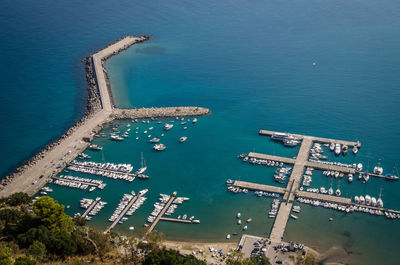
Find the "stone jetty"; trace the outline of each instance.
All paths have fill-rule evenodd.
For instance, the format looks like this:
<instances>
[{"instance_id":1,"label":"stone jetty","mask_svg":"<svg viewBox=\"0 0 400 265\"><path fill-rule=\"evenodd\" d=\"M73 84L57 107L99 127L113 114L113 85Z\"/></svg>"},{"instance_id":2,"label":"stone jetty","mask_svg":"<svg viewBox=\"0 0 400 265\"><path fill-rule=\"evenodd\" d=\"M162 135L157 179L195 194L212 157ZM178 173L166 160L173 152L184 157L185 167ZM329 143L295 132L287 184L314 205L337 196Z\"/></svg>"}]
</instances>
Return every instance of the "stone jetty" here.
<instances>
[{"instance_id":1,"label":"stone jetty","mask_svg":"<svg viewBox=\"0 0 400 265\"><path fill-rule=\"evenodd\" d=\"M2 179L0 185L0 197L4 197L17 192L24 192L32 196L48 183L49 179L64 169L65 166L73 160L89 146L90 142L93 138L103 127L107 123L111 122L115 119L124 119L189 116L195 116L206 115L210 113L210 109L199 107L178 107L123 109L116 108L113 101L109 79L104 64L107 59L118 54L133 45L148 40L150 36L127 36L116 41L105 48L84 59L88 89L87 110L84 116L55 141L47 145L33 157L25 162L8 176Z\"/></svg>"}]
</instances>

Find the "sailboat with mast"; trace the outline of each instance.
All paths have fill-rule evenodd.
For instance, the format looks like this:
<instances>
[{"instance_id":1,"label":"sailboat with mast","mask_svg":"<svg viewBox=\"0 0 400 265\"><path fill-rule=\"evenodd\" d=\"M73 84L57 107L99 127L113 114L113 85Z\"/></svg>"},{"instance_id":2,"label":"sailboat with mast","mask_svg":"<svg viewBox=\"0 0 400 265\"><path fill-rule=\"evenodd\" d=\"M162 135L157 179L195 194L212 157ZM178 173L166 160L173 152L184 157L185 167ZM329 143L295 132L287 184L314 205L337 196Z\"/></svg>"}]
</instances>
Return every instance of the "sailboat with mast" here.
<instances>
[{"instance_id":1,"label":"sailboat with mast","mask_svg":"<svg viewBox=\"0 0 400 265\"><path fill-rule=\"evenodd\" d=\"M385 174L385 179L388 180L399 180L398 172L395 164L394 167L394 168L392 173L390 174ZM397 173L397 175L394 175L395 170Z\"/></svg>"},{"instance_id":2,"label":"sailboat with mast","mask_svg":"<svg viewBox=\"0 0 400 265\"><path fill-rule=\"evenodd\" d=\"M383 189L381 186L380 191L379 197L376 203L377 207L381 207L382 209L383 205L383 202L381 198L382 194L382 189Z\"/></svg>"},{"instance_id":3,"label":"sailboat with mast","mask_svg":"<svg viewBox=\"0 0 400 265\"><path fill-rule=\"evenodd\" d=\"M147 167L144 160L143 153L142 151L141 156L141 166L135 173L135 175L139 177L143 176L145 175L141 175L147 170Z\"/></svg>"}]
</instances>

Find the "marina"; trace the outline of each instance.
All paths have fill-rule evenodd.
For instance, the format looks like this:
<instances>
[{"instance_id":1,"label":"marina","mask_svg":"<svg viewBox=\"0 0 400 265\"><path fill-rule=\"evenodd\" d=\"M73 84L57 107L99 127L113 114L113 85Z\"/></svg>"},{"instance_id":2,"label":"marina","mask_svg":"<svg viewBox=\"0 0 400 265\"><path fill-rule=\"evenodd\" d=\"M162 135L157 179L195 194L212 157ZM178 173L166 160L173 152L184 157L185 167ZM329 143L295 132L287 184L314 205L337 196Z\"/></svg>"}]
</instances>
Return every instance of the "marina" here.
<instances>
[{"instance_id":1,"label":"marina","mask_svg":"<svg viewBox=\"0 0 400 265\"><path fill-rule=\"evenodd\" d=\"M166 203L164 207L161 210L149 228L146 233L148 233L147 234L152 232L160 220L161 218L169 207L174 200L177 195L177 193L175 190L172 195Z\"/></svg>"},{"instance_id":2,"label":"marina","mask_svg":"<svg viewBox=\"0 0 400 265\"><path fill-rule=\"evenodd\" d=\"M275 218L268 218L272 201L277 198L283 206L295 194L291 213L298 217L297 221L289 215L283 241L300 240L327 257L326 263L355 264L398 264L397 240L400 236L398 219L392 220L369 212L381 197L385 209L400 209L400 183L386 174L400 175L392 168L400 163L398 93L400 65L399 43L400 21L394 10L400 9L397 1L334 2L280 1L187 3L178 1L158 4L135 1L104 8L105 0L93 5L65 1L56 4L19 6L19 2L4 2L3 53L3 107L2 154L0 196L27 190L32 197L49 195L63 205L68 216L85 212L78 204L83 197L93 199L99 196L108 203L87 225L103 232L112 223L108 221L124 194L149 188L148 198L141 208L126 221L112 230L123 235L138 235L160 193L184 195L192 199L168 216L168 208L163 217L176 218L192 211L201 219L201 225L195 226L163 221L154 229L166 234L166 241L175 240L181 253L185 245L200 242L222 249L218 242L234 245L243 234L242 228L248 218L253 218L245 233L261 237L258 242L268 237ZM352 204L342 205L298 196L291 176L294 164L269 160L243 163L236 155L250 152L296 159L303 140L295 135L321 136L335 141L329 143L313 142L307 161L315 165L305 164L298 191L350 199ZM136 179L132 182L66 169L72 160L97 162L130 163L134 168L130 174L139 169L141 151L148 165L147 180ZM158 107L186 106L208 106L213 114L199 118L195 130L191 118L155 118L160 115L183 112ZM90 192L91 184L85 189L56 185L53 177L62 175L102 180L107 187ZM284 188L284 194L238 187L225 185L227 179ZM103 78L111 100L109 114L100 117L103 107L97 78ZM270 135L259 136L260 129L296 134L283 140L269 140ZM120 42L124 37L139 32L152 35L149 40L129 46L131 39ZM319 164L340 166L355 169L356 174L319 168ZM159 153L151 149L155 143L163 143L167 148ZM288 174L281 174L278 164L292 168ZM111 48L98 56L94 65L92 56L107 47ZM163 129L165 123L175 125L168 132ZM362 142L361 148L348 144L358 140ZM104 73L104 77L97 77L95 67ZM117 125L115 139L111 138L112 128ZM240 227L236 215L239 211L242 215ZM316 143L324 150L314 153ZM298 214L293 211L299 204L302 211ZM224 263L219 258L206 263ZM362 203L356 203L355 196L362 197ZM375 166L383 167L383 172L375 170ZM313 168L312 174L307 174L307 167ZM189 137L182 143L178 140L184 136ZM201 260L205 254L195 253ZM80 120L87 109L90 113ZM337 144L336 139L348 140ZM53 152L61 145L61 152Z\"/></svg>"},{"instance_id":3,"label":"marina","mask_svg":"<svg viewBox=\"0 0 400 265\"><path fill-rule=\"evenodd\" d=\"M289 158L251 152L247 155L241 155L244 161L255 159L266 161L274 161L279 163L292 164L293 168L289 179L286 188L276 187L268 185L239 181L234 181L232 186L242 189L279 193L283 195L282 204L277 201L273 205L273 209L268 216L275 219L268 238L274 243L282 242L287 222L290 217L296 220L299 217L291 214L295 197L300 202L311 204L315 206L322 206L347 212L352 212L357 211L380 215L385 215L389 219L399 218L398 211L392 210L366 205L362 205L353 203L351 198L340 197L340 191L336 190L336 196L319 193L319 189L313 192L300 190L301 181L304 177L303 185L308 186L311 181L311 176L314 168L335 173L336 177L345 174L355 174L357 171L354 165L349 165L329 162L309 161L310 151L316 152L320 146L315 144L312 149L313 143L320 143L329 144L336 146L343 145L360 148L361 142L354 142L293 134L264 130L260 130L259 134L263 136L270 136L272 140L277 141L296 141L301 144L297 157L293 158ZM256 164L266 164L263 161Z\"/></svg>"},{"instance_id":4,"label":"marina","mask_svg":"<svg viewBox=\"0 0 400 265\"><path fill-rule=\"evenodd\" d=\"M113 222L112 223L104 232L105 234L110 232L124 217L128 211L136 201L140 199L147 191L148 190L144 190L139 192L135 197L135 194L133 190L131 194L125 194L120 203L117 209L109 220ZM127 220L127 217L126 219L123 220Z\"/></svg>"},{"instance_id":5,"label":"marina","mask_svg":"<svg viewBox=\"0 0 400 265\"><path fill-rule=\"evenodd\" d=\"M93 138L102 128L107 123L111 122L116 119L130 119L164 117L175 117L198 116L206 115L210 113L210 109L199 107L177 107L121 109L115 108L111 93L107 72L104 65L105 61L112 56L117 54L135 44L148 40L149 36L126 36L105 48L95 53L89 57L87 71L87 78L90 92L93 98L89 98L89 101L100 101L101 107L92 109L85 116L56 141L47 146L24 165L19 168L12 174L2 181L0 196L7 196L16 192L24 192L31 196L35 194L54 176L60 172L90 146L90 142Z\"/></svg>"},{"instance_id":6,"label":"marina","mask_svg":"<svg viewBox=\"0 0 400 265\"><path fill-rule=\"evenodd\" d=\"M89 213L90 212L91 212L94 207L100 202L101 198L99 197L97 197L90 205L87 209L82 215L83 218L87 218L86 217Z\"/></svg>"}]
</instances>

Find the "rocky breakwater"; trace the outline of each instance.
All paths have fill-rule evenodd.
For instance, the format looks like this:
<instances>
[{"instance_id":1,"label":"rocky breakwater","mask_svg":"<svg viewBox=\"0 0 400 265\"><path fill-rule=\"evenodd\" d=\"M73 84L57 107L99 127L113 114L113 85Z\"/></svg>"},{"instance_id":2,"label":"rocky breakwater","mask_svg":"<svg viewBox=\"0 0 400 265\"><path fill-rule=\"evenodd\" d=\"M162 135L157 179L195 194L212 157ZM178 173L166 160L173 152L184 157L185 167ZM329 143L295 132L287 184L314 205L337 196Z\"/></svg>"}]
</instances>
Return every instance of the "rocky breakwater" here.
<instances>
[{"instance_id":1,"label":"rocky breakwater","mask_svg":"<svg viewBox=\"0 0 400 265\"><path fill-rule=\"evenodd\" d=\"M208 108L198 107L163 107L159 108L154 107L150 108L125 109L114 109L112 117L116 119L133 119L140 118L173 117L196 116L201 116L209 114L210 110Z\"/></svg>"},{"instance_id":2,"label":"rocky breakwater","mask_svg":"<svg viewBox=\"0 0 400 265\"><path fill-rule=\"evenodd\" d=\"M124 38L119 39L115 42L107 46L104 50L119 42L124 42L125 44L112 52L105 55L101 57L101 66L103 71L104 77L112 107L114 108L116 107L115 103L113 99L110 81L105 65L106 60L113 56L117 55L131 46L135 44L143 42L148 40L152 37L148 35L145 35L136 37L130 36L128 36Z\"/></svg>"}]
</instances>

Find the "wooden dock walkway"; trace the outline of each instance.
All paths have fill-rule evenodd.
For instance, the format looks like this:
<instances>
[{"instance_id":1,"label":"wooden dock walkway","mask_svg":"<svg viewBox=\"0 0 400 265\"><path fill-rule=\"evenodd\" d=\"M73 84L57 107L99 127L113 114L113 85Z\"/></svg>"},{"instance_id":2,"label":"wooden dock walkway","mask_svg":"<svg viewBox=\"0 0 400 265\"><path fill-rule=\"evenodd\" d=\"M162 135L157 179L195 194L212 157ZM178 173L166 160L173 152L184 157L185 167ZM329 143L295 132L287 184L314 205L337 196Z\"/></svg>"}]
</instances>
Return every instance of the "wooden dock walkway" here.
<instances>
[{"instance_id":1,"label":"wooden dock walkway","mask_svg":"<svg viewBox=\"0 0 400 265\"><path fill-rule=\"evenodd\" d=\"M177 222L184 223L192 223L192 221L190 220L186 220L173 218L161 217L160 220L165 221Z\"/></svg>"},{"instance_id":2,"label":"wooden dock walkway","mask_svg":"<svg viewBox=\"0 0 400 265\"><path fill-rule=\"evenodd\" d=\"M82 217L86 217L91 210L97 205L101 198L99 197L97 198L96 198L88 208L83 214Z\"/></svg>"},{"instance_id":3,"label":"wooden dock walkway","mask_svg":"<svg viewBox=\"0 0 400 265\"><path fill-rule=\"evenodd\" d=\"M141 195L140 193L133 197L120 214L114 221L110 226L110 227L105 230L105 234L110 232L115 226L131 207L136 200L141 197Z\"/></svg>"},{"instance_id":4,"label":"wooden dock walkway","mask_svg":"<svg viewBox=\"0 0 400 265\"><path fill-rule=\"evenodd\" d=\"M296 160L295 159L283 157L271 155L258 153L252 152L250 152L247 156L250 158L254 158L259 159L276 161L281 162L288 164L294 164Z\"/></svg>"},{"instance_id":5,"label":"wooden dock walkway","mask_svg":"<svg viewBox=\"0 0 400 265\"><path fill-rule=\"evenodd\" d=\"M147 234L153 231L153 230L160 220L163 215L170 205L174 200L177 194L177 192L175 191L159 214L154 221L150 227L147 231L146 234Z\"/></svg>"},{"instance_id":6,"label":"wooden dock walkway","mask_svg":"<svg viewBox=\"0 0 400 265\"><path fill-rule=\"evenodd\" d=\"M279 187L268 185L254 183L242 181L235 181L233 185L234 186L244 189L253 190L263 191L276 193L280 194L284 194L286 191L286 189Z\"/></svg>"}]
</instances>

